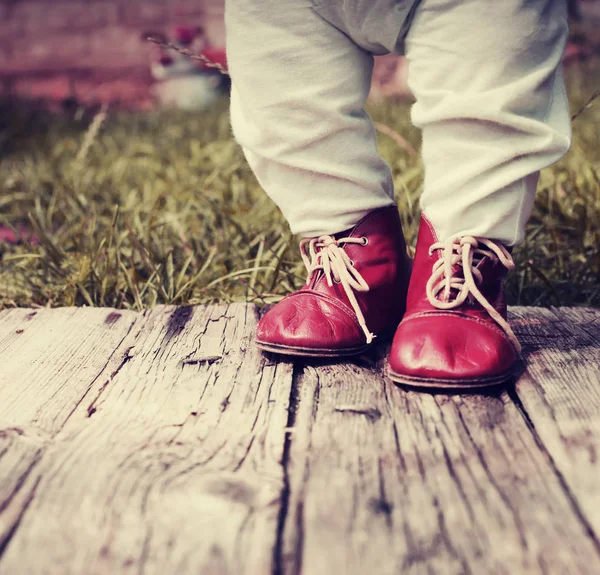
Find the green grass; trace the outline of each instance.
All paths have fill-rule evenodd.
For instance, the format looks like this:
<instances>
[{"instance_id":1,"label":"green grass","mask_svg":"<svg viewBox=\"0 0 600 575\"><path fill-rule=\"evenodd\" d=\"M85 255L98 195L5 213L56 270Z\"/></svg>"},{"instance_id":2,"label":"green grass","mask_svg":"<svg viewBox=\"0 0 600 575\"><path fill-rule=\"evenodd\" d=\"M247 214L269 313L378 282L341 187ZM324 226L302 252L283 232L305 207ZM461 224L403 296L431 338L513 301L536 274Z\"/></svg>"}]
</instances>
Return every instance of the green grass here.
<instances>
[{"instance_id":1,"label":"green grass","mask_svg":"<svg viewBox=\"0 0 600 575\"><path fill-rule=\"evenodd\" d=\"M54 115L28 107L3 104L0 113L0 225L29 226L41 237L40 245L0 245L0 307L87 305L141 309L161 303L194 304L222 301L274 302L304 282L305 274L295 243L283 218L258 185L230 134L226 101L215 110L206 114L160 113L128 113L111 110L84 156L80 152L94 114ZM518 269L508 279L510 303L544 305L600 305L600 101L575 121L573 150L559 163L543 172L534 212L528 226L526 240L515 253ZM414 241L418 220L418 199L422 186L423 166L387 135L379 134L381 152L392 167L401 215L409 244ZM421 135L409 124L408 106L388 103L369 108L374 119L398 131L418 149ZM573 111L600 85L598 66L589 64L568 76Z\"/></svg>"}]
</instances>

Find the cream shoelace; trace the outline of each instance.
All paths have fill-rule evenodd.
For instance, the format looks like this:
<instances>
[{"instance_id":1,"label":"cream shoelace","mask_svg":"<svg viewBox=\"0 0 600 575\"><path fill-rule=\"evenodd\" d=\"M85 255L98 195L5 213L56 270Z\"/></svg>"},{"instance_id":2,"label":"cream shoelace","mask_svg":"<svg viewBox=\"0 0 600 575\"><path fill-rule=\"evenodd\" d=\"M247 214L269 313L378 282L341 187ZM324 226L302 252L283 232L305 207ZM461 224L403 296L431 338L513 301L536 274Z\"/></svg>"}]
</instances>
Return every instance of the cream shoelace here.
<instances>
[{"instance_id":1,"label":"cream shoelace","mask_svg":"<svg viewBox=\"0 0 600 575\"><path fill-rule=\"evenodd\" d=\"M434 265L432 273L426 287L427 300L435 307L443 310L457 308L470 297L474 298L489 314L504 331L516 350L520 353L521 347L513 331L508 323L488 301L480 291L477 284L481 284L483 278L481 273L476 266L486 256L501 263L510 270L514 269L515 265L510 253L501 245L486 239L466 236L462 237L451 237L447 241L434 243L429 250L430 256L437 250L442 250L442 256ZM464 278L454 276L452 269L455 265L462 267ZM457 290L457 295L453 298L451 290ZM440 299L440 292L443 292Z\"/></svg>"},{"instance_id":2,"label":"cream shoelace","mask_svg":"<svg viewBox=\"0 0 600 575\"><path fill-rule=\"evenodd\" d=\"M302 258L308 272L307 283L309 282L312 274L318 270L322 270L329 286L333 286L333 281L341 284L349 300L364 333L368 344L372 342L375 336L368 328L364 317L354 292L369 292L369 285L355 268L353 262L341 246L345 244L352 244L367 245L368 241L366 237L358 238L347 237L336 240L333 236L324 235L317 238L305 239L300 241L300 250Z\"/></svg>"}]
</instances>

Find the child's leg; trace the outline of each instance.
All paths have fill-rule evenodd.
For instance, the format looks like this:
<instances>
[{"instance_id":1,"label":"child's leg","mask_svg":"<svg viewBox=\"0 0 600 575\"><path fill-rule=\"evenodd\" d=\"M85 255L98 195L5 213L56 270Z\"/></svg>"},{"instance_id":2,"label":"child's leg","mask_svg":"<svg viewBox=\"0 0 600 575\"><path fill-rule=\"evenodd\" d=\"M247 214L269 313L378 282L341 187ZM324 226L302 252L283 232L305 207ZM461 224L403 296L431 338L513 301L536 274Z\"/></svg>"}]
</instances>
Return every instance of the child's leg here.
<instances>
[{"instance_id":1,"label":"child's leg","mask_svg":"<svg viewBox=\"0 0 600 575\"><path fill-rule=\"evenodd\" d=\"M261 185L281 209L294 232L313 239L302 241L301 249L308 272L306 284L275 306L259 320L255 340L261 349L278 353L315 356L346 356L363 352L376 337L393 331L403 315L410 268L389 170L377 152L374 128L363 107L369 91L373 60L368 51L386 52L389 48L377 41L381 32L385 44L394 45L402 38L413 0L402 0L403 8L397 19L379 27L377 17L373 27L377 34L364 34L362 14L389 17L391 5L398 5L397 0L374 0L360 4L321 1L301 0L227 0L226 13L228 63L232 78L231 118L234 133ZM345 8L361 8L356 13Z\"/></svg>"},{"instance_id":2,"label":"child's leg","mask_svg":"<svg viewBox=\"0 0 600 575\"><path fill-rule=\"evenodd\" d=\"M408 35L406 45L409 62L409 84L417 100L412 113L413 122L423 130L423 156L426 173L421 206L442 239L454 234L488 237L510 245L522 240L526 222L532 209L539 170L555 161L565 153L570 143L570 119L560 63L567 36L567 14L565 0L422 0Z\"/></svg>"},{"instance_id":3,"label":"child's leg","mask_svg":"<svg viewBox=\"0 0 600 575\"><path fill-rule=\"evenodd\" d=\"M412 121L422 128L425 184L421 202L424 214L419 232L405 315L396 333L390 355L390 376L394 381L421 387L478 387L498 384L510 378L521 348L507 321L502 281L507 270L515 266L506 247L523 239L525 224L532 209L539 170L560 158L570 145L570 123L560 64L567 34L565 0L422 0L405 43L409 60L409 83L416 97Z\"/></svg>"},{"instance_id":4,"label":"child's leg","mask_svg":"<svg viewBox=\"0 0 600 575\"><path fill-rule=\"evenodd\" d=\"M293 232L306 237L336 233L351 227L370 211L393 204L393 185L388 167L377 153L374 128L363 108L369 89L373 58L344 34L313 11L311 0L226 0L227 54L232 77L231 116L233 131L261 185L283 212Z\"/></svg>"}]
</instances>

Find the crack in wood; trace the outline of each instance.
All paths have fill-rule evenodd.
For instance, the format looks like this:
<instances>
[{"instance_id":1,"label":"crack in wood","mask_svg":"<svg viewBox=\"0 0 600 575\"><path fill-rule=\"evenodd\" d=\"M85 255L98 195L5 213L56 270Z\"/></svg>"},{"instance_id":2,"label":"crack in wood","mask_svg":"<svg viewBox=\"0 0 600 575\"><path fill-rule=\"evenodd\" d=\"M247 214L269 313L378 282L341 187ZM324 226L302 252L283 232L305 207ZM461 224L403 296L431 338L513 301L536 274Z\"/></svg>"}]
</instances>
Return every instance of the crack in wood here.
<instances>
[{"instance_id":1,"label":"crack in wood","mask_svg":"<svg viewBox=\"0 0 600 575\"><path fill-rule=\"evenodd\" d=\"M116 311L111 311L107 316L104 322L104 324L110 326L117 322L122 316L122 314Z\"/></svg>"},{"instance_id":2,"label":"crack in wood","mask_svg":"<svg viewBox=\"0 0 600 575\"><path fill-rule=\"evenodd\" d=\"M435 434L437 439L441 445L443 458L449 475L451 478L459 493L471 520L475 523L476 520L470 500L466 493L465 488L459 476L456 472L455 467L444 440L440 432L436 427ZM441 423L447 427L443 412L434 396L434 401L437 404ZM436 499L436 509L438 504Z\"/></svg>"},{"instance_id":3,"label":"crack in wood","mask_svg":"<svg viewBox=\"0 0 600 575\"><path fill-rule=\"evenodd\" d=\"M374 513L384 515L386 524L389 530L391 531L393 527L393 513L394 505L388 498L386 493L383 469L383 463L381 457L378 457L377 467L378 471L379 493L379 498L371 498L369 502L370 507Z\"/></svg>"},{"instance_id":4,"label":"crack in wood","mask_svg":"<svg viewBox=\"0 0 600 575\"><path fill-rule=\"evenodd\" d=\"M299 362L294 362L293 367L288 410L288 416L286 426L287 433L284 434L284 446L281 465L283 470L283 484L280 499L281 502L278 517L275 543L273 551L273 575L283 575L287 573L284 554L284 533L288 514L291 491L289 466L291 449L293 438L293 434L288 431L295 429L297 411L299 403L299 377L303 370L303 365Z\"/></svg>"},{"instance_id":5,"label":"crack in wood","mask_svg":"<svg viewBox=\"0 0 600 575\"><path fill-rule=\"evenodd\" d=\"M23 436L25 433L23 429L18 427L11 427L4 429L0 429L0 438L4 438L14 434L21 436Z\"/></svg>"},{"instance_id":6,"label":"crack in wood","mask_svg":"<svg viewBox=\"0 0 600 575\"><path fill-rule=\"evenodd\" d=\"M192 318L195 309L191 306L178 306L169 317L165 338L167 342L174 337L182 333L186 326Z\"/></svg>"},{"instance_id":7,"label":"crack in wood","mask_svg":"<svg viewBox=\"0 0 600 575\"><path fill-rule=\"evenodd\" d=\"M152 539L153 531L152 526L150 526L147 531L143 543L138 566L138 575L143 575L145 567L149 557L150 553L150 543Z\"/></svg>"},{"instance_id":8,"label":"crack in wood","mask_svg":"<svg viewBox=\"0 0 600 575\"><path fill-rule=\"evenodd\" d=\"M305 519L304 504L311 472L310 457L305 457L301 481L296 488L298 495L294 503L293 516L293 554L289 564L284 565L286 573L290 572L298 575L302 573L305 542ZM310 418L305 422L307 426L303 431L306 439L306 454L312 453L313 443L313 427L316 423L319 409L321 389L321 381L318 369L312 364L303 364L303 369L298 372L297 382L296 413L293 424L296 432L297 423L296 419L301 402L307 400L301 398L301 389L307 372L314 381L314 386L310 400ZM293 443L290 443L290 454L286 467L289 478L291 474L292 457L291 456ZM291 481L289 481L290 487L290 493L286 509L287 517L289 518L292 493ZM302 438L302 432L298 435Z\"/></svg>"},{"instance_id":9,"label":"crack in wood","mask_svg":"<svg viewBox=\"0 0 600 575\"><path fill-rule=\"evenodd\" d=\"M247 458L255 441L256 437L254 434L250 439L247 446L245 451L237 465L233 468L233 471L236 472L240 470Z\"/></svg>"},{"instance_id":10,"label":"crack in wood","mask_svg":"<svg viewBox=\"0 0 600 575\"><path fill-rule=\"evenodd\" d=\"M341 413L347 413L360 415L364 415L368 421L372 422L376 421L382 417L382 413L379 409L372 407L345 405L335 407L334 411Z\"/></svg>"},{"instance_id":11,"label":"crack in wood","mask_svg":"<svg viewBox=\"0 0 600 575\"><path fill-rule=\"evenodd\" d=\"M131 351L136 346L129 346L125 351L122 359L120 363L116 369L111 373L110 378L111 380L115 378L126 363L130 361L133 357Z\"/></svg>"},{"instance_id":12,"label":"crack in wood","mask_svg":"<svg viewBox=\"0 0 600 575\"><path fill-rule=\"evenodd\" d=\"M26 512L34 498L38 486L42 478L38 476L28 494L24 497L24 501L16 506L21 507L10 525L4 532L0 531L0 561L12 538L14 538ZM42 450L39 450L35 457L15 486L12 494L0 507L0 514L5 513L13 501L19 497L21 491L27 480L38 465L42 458Z\"/></svg>"},{"instance_id":13,"label":"crack in wood","mask_svg":"<svg viewBox=\"0 0 600 575\"><path fill-rule=\"evenodd\" d=\"M72 410L67 415L61 426L57 432L58 433L79 407L84 401L98 379L105 371L116 352L131 332L138 319L134 319L124 335L115 347L113 352L109 355L105 363L92 380L80 399L75 404ZM94 400L97 401L98 397ZM88 412L89 414L89 407Z\"/></svg>"},{"instance_id":14,"label":"crack in wood","mask_svg":"<svg viewBox=\"0 0 600 575\"><path fill-rule=\"evenodd\" d=\"M100 388L95 398L90 404L87 409L87 416L90 417L97 411L96 404L108 386L114 379L125 365L134 357L131 354L131 350L134 349L134 346L129 346L125 351L122 359L120 363L115 370L111 373L109 378L104 383Z\"/></svg>"},{"instance_id":15,"label":"crack in wood","mask_svg":"<svg viewBox=\"0 0 600 575\"><path fill-rule=\"evenodd\" d=\"M579 504L575 495L571 489L569 484L559 469L554 458L543 442L532 419L527 411L515 389L509 389L508 393L529 428L532 435L538 447L545 457L552 469L560 485L573 512L580 522L599 555L600 555L600 540Z\"/></svg>"},{"instance_id":16,"label":"crack in wood","mask_svg":"<svg viewBox=\"0 0 600 575\"><path fill-rule=\"evenodd\" d=\"M329 364L272 363L250 347L253 325L245 326L233 304L195 313L189 325L174 320L171 308L137 316L151 319L128 337L126 314L115 327L101 329L117 346L100 355L52 425L53 453L27 440L31 424L10 420L0 438L26 450L26 458L13 474L0 509L0 573L15 573L46 538L49 513L57 512L64 539L85 543L77 548L89 561L101 560L101 571L153 572L172 558L177 569L187 565L185 537L203 572L270 573L276 575L320 572L318 567L328 565L331 573L358 573L366 566L383 575L399 572L459 574L500 571L503 564L514 572L541 573L563 568L572 573L585 573L600 551L595 530L594 490L587 492L568 466L586 457L585 448L597 444L593 360L598 354L578 357L568 348L573 344L592 346L598 328L586 313L573 312L573 323L563 322L560 340L535 350L520 387L506 395L459 398L402 391L383 381L384 361ZM97 488L106 497L85 512L127 513L124 524L112 523L93 541L69 530L71 517L79 519L78 499ZM81 488L67 513L58 509L50 489L63 489L65 477ZM542 309L535 324L523 310L524 338L540 343L549 325ZM66 413L81 394L89 401L88 417L101 408L91 424L85 416L85 401L79 408L80 419ZM96 462L104 457L112 471L96 482ZM578 396L576 385L581 372L592 394ZM60 554L49 556L52 573L61 571ZM98 431L102 450L90 444L86 434ZM557 421L556 441L544 426L554 417ZM193 369L184 366L221 361L216 366ZM109 352L109 359L88 388L88 383ZM166 342L165 333L173 323L174 340ZM132 355L130 343L136 343L136 359L127 367ZM219 523L202 518L208 508ZM131 549L123 546L137 528ZM586 459L582 470L598 469ZM80 479L89 468L90 484ZM59 387L68 379L60 369ZM74 450L67 460L62 450ZM375 353L384 357L386 346ZM242 316L252 316L248 306Z\"/></svg>"},{"instance_id":17,"label":"crack in wood","mask_svg":"<svg viewBox=\"0 0 600 575\"><path fill-rule=\"evenodd\" d=\"M190 358L184 358L181 363L182 363L182 367L188 365L193 365L206 364L211 365L211 364L221 360L224 357L221 355L212 355L210 356L198 357L194 358L187 356ZM194 352L189 355L191 356Z\"/></svg>"},{"instance_id":18,"label":"crack in wood","mask_svg":"<svg viewBox=\"0 0 600 575\"><path fill-rule=\"evenodd\" d=\"M13 433L21 440L43 445L28 457L32 457L25 470L16 482L11 493L6 496L0 506L0 559L4 558L10 543L18 536L22 524L29 508L36 497L38 489L43 477L41 473L35 478L36 471L46 456L47 450L53 439L64 429L66 424L84 401L95 384L109 365L117 350L132 330L137 320L133 319L128 327L123 337L119 339L111 350L106 360L100 367L89 383L82 391L80 396L73 406L60 421L56 421L54 429L50 430L34 427L16 427L2 431ZM31 321L39 314L35 310L26 316L26 320ZM45 310L41 313L54 314L54 310ZM6 437L7 433L0 432L0 437ZM7 455L3 449L0 459ZM29 419L33 425L39 420ZM54 399L55 393L47 398Z\"/></svg>"},{"instance_id":19,"label":"crack in wood","mask_svg":"<svg viewBox=\"0 0 600 575\"><path fill-rule=\"evenodd\" d=\"M394 441L395 453L397 455L400 466L403 473L407 473L407 464L403 453L400 446L400 441L397 423L392 416L392 408L390 400L390 383L386 381L383 385L383 394L384 404L387 414L386 412L387 417L391 420L393 437Z\"/></svg>"},{"instance_id":20,"label":"crack in wood","mask_svg":"<svg viewBox=\"0 0 600 575\"><path fill-rule=\"evenodd\" d=\"M513 518L515 528L519 536L522 547L526 549L528 545L522 520L517 509L511 504L510 499L500 486L492 473L488 464L480 448L475 441L460 409L457 407L456 412L459 420L465 432L466 436L470 442L477 457L490 483L494 488L506 507L510 512Z\"/></svg>"}]
</instances>

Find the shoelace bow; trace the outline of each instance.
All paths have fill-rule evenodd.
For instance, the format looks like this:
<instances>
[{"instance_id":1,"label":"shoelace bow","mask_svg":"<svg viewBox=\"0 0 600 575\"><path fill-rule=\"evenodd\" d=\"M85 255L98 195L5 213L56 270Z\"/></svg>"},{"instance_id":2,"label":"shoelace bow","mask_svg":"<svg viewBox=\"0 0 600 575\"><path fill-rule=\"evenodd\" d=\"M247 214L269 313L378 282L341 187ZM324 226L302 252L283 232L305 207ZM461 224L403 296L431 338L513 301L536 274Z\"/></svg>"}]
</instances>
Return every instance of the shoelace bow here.
<instances>
[{"instance_id":1,"label":"shoelace bow","mask_svg":"<svg viewBox=\"0 0 600 575\"><path fill-rule=\"evenodd\" d=\"M349 237L337 239L327 234L319 237L300 240L300 252L308 273L307 280L308 284L313 273L318 270L322 270L329 286L333 286L333 281L341 284L356 315L360 325L366 337L367 343L371 343L375 336L368 328L363 314L354 292L366 292L370 290L366 281L356 269L352 260L340 245L347 244L355 244L366 245L367 239Z\"/></svg>"},{"instance_id":2,"label":"shoelace bow","mask_svg":"<svg viewBox=\"0 0 600 575\"><path fill-rule=\"evenodd\" d=\"M450 309L457 308L471 296L486 310L493 319L504 331L514 347L520 353L521 347L513 331L508 323L488 301L476 285L481 283L483 279L481 272L476 267L483 257L488 257L503 264L509 270L514 269L515 265L511 255L504 246L483 238L476 238L469 236L463 237L451 237L447 241L434 243L428 251L431 256L435 250L442 250L442 257L434 264L432 274L426 286L426 292L428 300L433 306L439 309ZM462 268L464 277L458 277L452 273L454 265ZM457 295L452 299L452 290L457 290ZM437 296L443 291L442 300Z\"/></svg>"}]
</instances>

